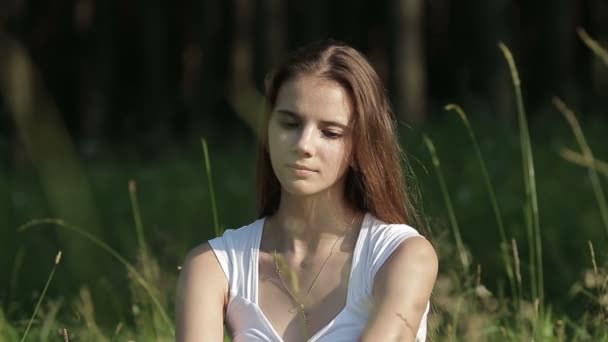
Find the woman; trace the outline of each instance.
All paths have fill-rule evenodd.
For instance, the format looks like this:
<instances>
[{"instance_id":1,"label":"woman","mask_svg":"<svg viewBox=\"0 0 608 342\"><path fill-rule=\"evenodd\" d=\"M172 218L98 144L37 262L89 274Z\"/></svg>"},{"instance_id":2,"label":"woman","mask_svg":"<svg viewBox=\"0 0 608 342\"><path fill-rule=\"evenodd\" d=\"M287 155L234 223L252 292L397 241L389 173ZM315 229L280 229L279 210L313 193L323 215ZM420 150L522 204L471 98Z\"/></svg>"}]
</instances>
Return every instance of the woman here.
<instances>
[{"instance_id":1,"label":"woman","mask_svg":"<svg viewBox=\"0 0 608 342\"><path fill-rule=\"evenodd\" d=\"M194 249L188 256L180 277L177 317L177 339L181 341L222 341L226 322L234 341L412 341L425 339L429 299L436 278L438 263L433 246L410 225L416 220L400 164L400 152L390 108L380 79L364 57L354 49L336 42L323 42L308 46L293 53L287 61L268 77L266 96L271 109L264 121L258 164L259 219L243 228L227 230L224 234Z\"/></svg>"}]
</instances>

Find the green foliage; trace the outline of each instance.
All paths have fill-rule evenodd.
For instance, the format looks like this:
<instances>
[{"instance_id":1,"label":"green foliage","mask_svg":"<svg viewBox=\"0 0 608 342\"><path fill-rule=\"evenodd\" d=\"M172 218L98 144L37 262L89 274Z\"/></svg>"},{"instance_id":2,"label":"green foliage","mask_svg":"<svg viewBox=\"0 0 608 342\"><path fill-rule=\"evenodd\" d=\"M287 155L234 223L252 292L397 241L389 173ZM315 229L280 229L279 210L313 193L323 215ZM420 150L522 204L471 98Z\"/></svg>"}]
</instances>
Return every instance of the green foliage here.
<instances>
[{"instance_id":1,"label":"green foliage","mask_svg":"<svg viewBox=\"0 0 608 342\"><path fill-rule=\"evenodd\" d=\"M404 141L424 200L423 204L440 258L440 272L433 295L429 334L434 341L608 341L608 241L604 227L606 219L605 177L601 179L598 168L608 156L608 147L605 143L608 121L578 121L562 102L557 108L565 114L570 126L539 115L528 123L515 72L513 76L519 112L519 131L478 120L470 122L460 107L450 106L459 113L471 140L467 139L456 115L421 131L407 132ZM51 216L53 212L35 172L0 169L1 181L12 188L6 211L9 231L0 242L0 256L10 275L0 291L0 340L5 341L32 340L173 341L174 327L171 315L179 264L189 249L218 233L223 226L234 227L250 221L254 214L252 168L240 167L253 164L251 142L245 139L228 145L214 142L203 144L204 163L201 167L200 150L168 149L159 160L124 161L111 159L85 163L93 195L103 222L103 236L98 236L81 227L56 219L30 219ZM113 272L97 279L84 279L55 263L40 295L37 291L48 271L38 272L38 264L58 248L53 231L62 230L80 244L104 252L107 257L97 262ZM559 154L565 147L579 145L583 168L568 162ZM129 195L123 189L128 179L136 179L140 189L137 193L134 181L129 182ZM13 229L25 222L24 232L17 234ZM211 159L216 173L221 177L211 178ZM48 229L26 229L41 225ZM78 255L64 255L77 260Z\"/></svg>"},{"instance_id":2,"label":"green foliage","mask_svg":"<svg viewBox=\"0 0 608 342\"><path fill-rule=\"evenodd\" d=\"M478 157L468 152L471 147L463 141L462 127L449 120L445 125L426 128L442 159L441 167L462 235L465 252L473 258L471 266L478 265L475 273L463 271L458 250L442 221L448 218L442 206L446 195L435 182L436 172L419 172L419 185L423 190L425 200L441 260L441 272L434 294L430 326L436 340L530 340L534 337L549 341L589 340L600 341L608 336L605 320L608 316L608 293L604 280L608 275L605 234L601 228L601 218L594 202L592 183L585 185L585 170L560 159L555 147L574 145L573 139L563 140L568 128L552 126L537 135L535 143L539 182L540 213L553 207L554 217L550 216L542 221L555 229L543 231L545 250L548 254L569 248L568 243L575 244L575 252L561 257L570 262L559 264L564 271L547 273L548 284L558 282L562 285L547 292L544 316L538 316L539 309L528 290L521 292L521 287L530 284L525 272L531 260L522 250L515 253L512 242L508 247L514 274L520 273L520 295L514 295L504 286L506 277L500 249L501 240L497 224L491 206L487 201L488 187L478 180L481 170ZM158 243L158 239L169 245L176 243L142 222L153 222L155 206L150 203L160 200L143 194L155 192L145 188L159 184L159 191L165 191L161 180L176 177L190 167L201 171L175 184L199 184L197 191L204 192L204 182L197 182L196 177L205 178L199 162L182 160L154 169L151 179L139 178L139 197L131 187L131 201L141 200L142 214L136 213L140 205L133 202L130 222L120 227L130 230L105 241L95 242L121 262L108 261L123 274L128 274L128 293L116 292L118 301L126 303L126 309L120 305L114 310L121 311L121 318L112 325L107 324L106 312L96 307L107 295L93 293L83 285L76 295L62 293L60 288L47 295L35 317L27 340L58 340L65 327L71 340L173 340L173 326L162 312L171 312L178 267L159 263L167 252ZM479 131L479 150L491 180L500 179L496 184L496 199L503 211L506 239L524 246L526 237L521 208L522 181L514 174L518 143L488 124ZM22 337L28 320L8 319L5 311L0 311L0 329L2 340L17 341ZM608 152L599 142L607 128L606 123L596 123L586 136L589 146L596 147L595 156L605 156ZM589 226L578 226L575 239L570 224L561 225L555 224L575 212L586 217ZM428 155L419 135L411 135L408 143L411 156ZM199 205L190 207L186 196L181 212L162 211L173 220L180 222L178 215L194 209L200 213ZM66 273L59 264L54 281L61 278L80 283L78 276ZM569 188L569 201L563 201L551 194L563 187ZM44 229L28 230L15 238L64 228L48 226ZM586 240L596 240L593 268ZM127 177L102 164L100 175L116 172L116 178ZM241 201L253 203L251 192L243 191ZM136 247L136 253L129 253L129 248L117 251L126 242ZM209 211L207 226L209 233L214 231L213 218ZM216 189L231 189L220 176ZM233 207L220 200L217 205L219 211ZM220 172L228 180L233 181L230 169ZM179 191L173 190L162 194L176 198ZM485 235L495 238L475 240L475 235ZM216 171L223 163L221 158L215 158ZM80 233L72 231L73 238L83 240ZM25 255L26 259L38 254L30 250ZM126 241L120 241L129 232L134 236ZM532 139L538 130L532 125ZM553 294L562 289L561 298ZM69 304L60 298L68 295ZM428 159L420 158L421 163L428 164ZM142 243L145 230L148 241ZM124 190L125 206L129 200ZM109 286L111 292L117 288Z\"/></svg>"},{"instance_id":3,"label":"green foliage","mask_svg":"<svg viewBox=\"0 0 608 342\"><path fill-rule=\"evenodd\" d=\"M3 311L0 310L0 339L3 341L18 341L19 337L15 323L8 322Z\"/></svg>"}]
</instances>

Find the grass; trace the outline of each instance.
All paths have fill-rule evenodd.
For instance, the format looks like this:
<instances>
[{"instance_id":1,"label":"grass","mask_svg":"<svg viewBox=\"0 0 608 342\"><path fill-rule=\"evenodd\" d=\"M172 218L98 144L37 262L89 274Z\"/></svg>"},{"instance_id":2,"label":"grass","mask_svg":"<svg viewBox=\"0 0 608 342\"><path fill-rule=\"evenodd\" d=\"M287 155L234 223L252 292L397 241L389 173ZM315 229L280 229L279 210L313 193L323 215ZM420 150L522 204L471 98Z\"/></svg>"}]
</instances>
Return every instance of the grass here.
<instances>
[{"instance_id":1,"label":"grass","mask_svg":"<svg viewBox=\"0 0 608 342\"><path fill-rule=\"evenodd\" d=\"M582 306L590 309L583 311L583 316L565 314L565 309L552 311L553 306L561 307L555 296L546 297L551 300L545 304L545 314L541 317L535 310L535 304L529 292L522 293L524 286L530 282L523 273L531 263L529 255L522 255L514 248L516 243L525 245L525 235L512 223L518 221L513 216L504 214L505 233L510 242L509 255L512 260L513 277L518 291L516 295L501 289L497 284L487 283L488 279L495 279L494 274L505 276L504 260L500 251L501 238L496 239L496 244L485 242L479 243L474 240L474 234L484 233L479 228L471 229L471 218L485 211L490 215L479 220L486 222L496 215L491 205L483 209L482 195L487 198L487 186L482 182L477 182L478 187L472 195L477 210L470 206L470 200L462 197L462 185L466 178L455 177L456 170L470 168L480 173L479 159L473 155L469 160L461 159L465 156L457 152L447 153L450 139L443 140L442 127L430 131L429 136L435 137L434 141L427 141L434 145L438 155L445 155L441 164L445 191L434 192L432 178L440 176L437 171L430 172L428 180L422 172L421 185L426 188L424 192L432 219L431 225L437 236L436 243L440 249L442 273L438 282L435 297L435 305L431 325L436 327L435 338L439 340L520 340L538 334L558 341L558 330L568 340L601 339L608 332L594 321L600 317L601 300L601 287L587 288L581 279L581 289L574 298ZM151 272L141 272L144 268L141 262L151 263L148 268L153 269L153 259L163 259L163 247L152 241L160 239L165 243L172 244L157 233L164 228L153 228L154 224L148 224L146 230L149 242L142 244L144 227L142 217L153 216L167 203L163 202L155 209L154 200L146 196L136 196L135 187L134 182L129 188L129 201L123 202L127 207L132 200L131 227L140 225L142 233L130 228L135 233L131 243L139 250L143 244L148 246L150 260L141 258L139 252L129 257L128 248L121 251L96 237L87 235L83 227L75 228L61 221L33 221L27 226L33 228L33 224L54 225L60 229L71 230L74 239L84 238L114 257L121 269L132 275L129 279L134 293L119 296L125 301L132 302L123 314L125 319L111 326L95 323L94 313L99 311L102 319L105 314L93 306L96 298L105 298L103 294L78 295L77 314L88 319L77 321L71 317L69 305L60 306L58 313L52 316L53 299L45 301L36 315L28 335L34 340L46 333L43 327L45 317L54 317L50 325L53 331L66 328L73 340L82 339L86 336L96 340L150 339L161 340L170 340L173 327L169 312L171 304L160 299L151 301L156 305L146 306L144 297L158 296L161 291L163 297L172 297L172 283L163 285L149 279ZM583 254L588 239L598 239L592 228L580 232L586 240L580 247L580 258L587 259L586 263L580 262L577 267L564 265L564 269L573 268L575 275L565 286L570 288L582 275L576 274L588 267L601 276L605 274L606 256L604 252L595 253L595 267L589 261L589 252ZM441 218L445 216L437 203L448 203L440 200L447 195L451 199L452 215L457 216L462 243L460 250L456 245L453 235L449 238L441 234L442 228ZM6 323L11 328L3 331L16 333L4 339L10 341L23 337L24 326L18 319L10 318L3 314ZM561 163L562 170L569 170L571 180L578 172L578 167L561 160L558 153L553 153L553 161ZM463 253L470 256L468 261L471 266L481 265L478 272L464 271L460 257ZM510 207L508 198L500 195L506 192L499 184L496 190L496 201L503 207ZM137 189L148 195L151 189L145 190L159 178L138 180ZM501 169L503 164L495 160L487 164L488 175L498 174L496 169ZM179 261L162 267L164 274L176 275ZM147 324L135 318L148 315L158 315L165 318L156 323L151 319ZM581 187L573 196L579 199L584 198L586 191L593 198L592 187ZM495 254L502 263L501 272L485 260L490 259ZM489 151L488 138L482 135L479 141L480 152ZM592 202L577 201L581 213L585 212ZM558 229L557 239L572 233L566 229ZM218 212L233 206L218 201ZM51 298L63 295L59 287L51 292ZM555 242L551 243L550 232L542 237L549 241L549 246L560 246ZM589 220L597 223L601 222L600 216L595 213ZM214 220L211 214L208 226L213 234ZM68 277L73 281L78 281L76 277L64 272L60 277ZM412 153L423 155L424 151L412 147ZM24 259L31 258L36 252L28 250ZM540 199L545 189L541 181L539 185ZM201 187L197 191L206 190L208 194L205 198L210 198L209 187ZM229 188L219 177L220 189ZM558 321L563 322L561 330L554 329ZM179 199L176 192L162 193ZM601 140L593 138L588 141L590 145ZM544 153L535 153L537 157L548 158ZM163 175L168 178L178 177L179 171L170 176ZM133 258L141 263L136 265L128 260ZM43 230L37 230L34 236L43 235ZM120 247L121 243L115 238L112 243ZM600 250L607 245L598 240ZM141 205L143 215L135 214ZM22 234L32 235L27 228ZM592 297L585 296L585 291L592 293ZM457 159L461 163L454 163L450 157ZM204 169L198 176L204 179ZM222 162L219 157L215 170ZM546 248L549 252L560 247ZM453 139L458 134L447 134ZM32 268L26 264L20 269ZM566 290L563 297L570 297ZM508 304L515 301L519 306ZM146 222L155 222L150 217ZM148 183L143 188L140 183ZM470 173L460 172L461 176ZM499 230L493 229L497 236ZM139 203L139 197L145 201ZM231 215L222 215L230 219ZM547 169L554 168L550 164ZM574 184L581 183L578 179ZM555 174L559 179L561 174ZM558 202L553 205L563 205ZM507 183L511 181L502 179Z\"/></svg>"},{"instance_id":2,"label":"grass","mask_svg":"<svg viewBox=\"0 0 608 342\"><path fill-rule=\"evenodd\" d=\"M418 180L424 194L424 205L440 256L441 270L435 289L429 325L432 340L545 341L608 341L608 227L602 168L606 163L596 156L608 156L608 147L604 143L608 122L579 123L573 111L557 99L555 104L569 126L550 125L528 122L515 62L507 46L501 45L513 82L518 114L518 134L502 133L490 124L471 122L462 108L451 104L445 109L456 111L470 139L474 152L463 141L462 126L454 124L450 119L409 135L405 143L411 155L421 161ZM35 175L6 174L7 184L19 184L12 193L9 223L28 219L19 229L20 234L7 236L0 244L0 256L12 261L6 288L13 289L0 297L0 339L4 341L31 340L173 340L174 326L170 315L179 263L191 247L221 232L220 216L233 228L253 218L253 180L250 171L236 165L253 165L251 150L238 143L219 154L220 143L202 140L204 168L200 169L200 150L170 156L157 163L145 161L136 164L125 162L89 164L91 189L102 208L103 236L92 235L86 228L54 218L31 220L31 217L46 217L50 211L35 183ZM27 321L27 293L42 283L35 272L25 272L37 268L33 261L63 243L48 229L28 233L35 227L53 227L102 251L112 259L98 261L115 269L93 289L78 275L57 267L58 257L40 295L34 295L36 307ZM112 189L122 188L128 178L128 197ZM212 179L211 159L222 176ZM435 171L428 173L424 165L429 157ZM579 32L587 44L596 48L591 39ZM524 173L514 172L520 162ZM574 143L582 152L568 149ZM70 290L66 285L75 284L76 291ZM474 129L475 123L484 129Z\"/></svg>"},{"instance_id":3,"label":"grass","mask_svg":"<svg viewBox=\"0 0 608 342\"><path fill-rule=\"evenodd\" d=\"M89 233L84 229L65 222L59 219L48 218L46 219L35 219L19 227L18 231L24 231L33 227L44 225L52 225L69 230L92 243L114 257L115 259L127 269L129 273L147 294L151 300L155 307L155 311L160 315L170 331L173 333L173 327L172 322L165 308L155 293L156 290L137 269L115 250L104 242ZM54 268L45 288L46 289L54 272ZM144 267L150 267L150 261L146 261L149 263Z\"/></svg>"},{"instance_id":4,"label":"grass","mask_svg":"<svg viewBox=\"0 0 608 342\"><path fill-rule=\"evenodd\" d=\"M213 218L213 224L215 236L220 236L222 232L221 231L218 214L217 213L217 208L215 192L213 186L211 166L207 143L205 139L202 139L203 156L205 165L205 169L207 177L207 182L211 203Z\"/></svg>"},{"instance_id":5,"label":"grass","mask_svg":"<svg viewBox=\"0 0 608 342\"><path fill-rule=\"evenodd\" d=\"M61 252L60 250L56 256L54 265L48 278L46 282L41 295L35 307L32 315L29 321L22 338L21 341L22 342L26 340L28 333L34 320L39 309L41 303L44 298L49 285L55 273L57 265L58 265L61 259Z\"/></svg>"},{"instance_id":6,"label":"grass","mask_svg":"<svg viewBox=\"0 0 608 342\"><path fill-rule=\"evenodd\" d=\"M522 155L522 163L524 171L524 180L526 205L524 207L530 252L531 259L530 264L531 295L535 306L536 318L541 321L544 319L544 286L543 263L542 242L540 229L540 225L536 179L533 154L531 145L526 112L524 107L520 81L519 76L514 59L509 49L502 43L498 44L508 64L512 78L517 106L518 118L520 133L520 140ZM533 324L534 339L543 337L536 324Z\"/></svg>"},{"instance_id":7,"label":"grass","mask_svg":"<svg viewBox=\"0 0 608 342\"><path fill-rule=\"evenodd\" d=\"M449 104L444 108L448 111L455 111L463 122L471 140L479 165L485 186L487 190L492 207L501 241L500 240L500 245L506 274L509 280L511 292L517 300L516 301L516 307L521 299L517 294L518 290L516 289L512 266L513 263L510 257L509 248L509 244L505 230L504 223L500 211L494 186L493 186L488 173L486 164L482 155L478 140L465 112L461 107L455 104Z\"/></svg>"},{"instance_id":8,"label":"grass","mask_svg":"<svg viewBox=\"0 0 608 342\"><path fill-rule=\"evenodd\" d=\"M460 230L454 211L453 207L445 181L441 171L440 161L437 155L436 150L431 140L426 136L424 136L424 142L428 149L432 159L433 166L435 167L436 173L441 189L448 212L448 215L452 229L457 248L458 254L462 269L461 271L465 273L469 272L470 261L466 250L462 241Z\"/></svg>"},{"instance_id":9,"label":"grass","mask_svg":"<svg viewBox=\"0 0 608 342\"><path fill-rule=\"evenodd\" d=\"M588 165L592 165L588 167L589 177L591 182L593 191L601 214L602 222L607 234L608 234L608 205L596 168L591 166L595 164L595 158L576 117L573 111L567 107L565 103L558 98L554 98L553 102L558 110L563 114L571 127L577 142L582 152L584 161Z\"/></svg>"}]
</instances>

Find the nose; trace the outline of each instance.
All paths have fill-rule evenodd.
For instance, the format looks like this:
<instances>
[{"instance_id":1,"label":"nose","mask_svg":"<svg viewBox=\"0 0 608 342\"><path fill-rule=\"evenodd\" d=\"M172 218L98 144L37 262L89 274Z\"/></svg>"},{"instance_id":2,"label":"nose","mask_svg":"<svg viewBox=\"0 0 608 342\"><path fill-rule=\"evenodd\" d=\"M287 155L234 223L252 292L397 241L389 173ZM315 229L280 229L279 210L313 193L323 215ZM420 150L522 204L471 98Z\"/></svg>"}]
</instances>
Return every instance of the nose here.
<instances>
[{"instance_id":1,"label":"nose","mask_svg":"<svg viewBox=\"0 0 608 342\"><path fill-rule=\"evenodd\" d=\"M302 129L297 139L295 146L295 150L300 156L309 157L313 155L314 149L314 130L311 128L306 128Z\"/></svg>"}]
</instances>

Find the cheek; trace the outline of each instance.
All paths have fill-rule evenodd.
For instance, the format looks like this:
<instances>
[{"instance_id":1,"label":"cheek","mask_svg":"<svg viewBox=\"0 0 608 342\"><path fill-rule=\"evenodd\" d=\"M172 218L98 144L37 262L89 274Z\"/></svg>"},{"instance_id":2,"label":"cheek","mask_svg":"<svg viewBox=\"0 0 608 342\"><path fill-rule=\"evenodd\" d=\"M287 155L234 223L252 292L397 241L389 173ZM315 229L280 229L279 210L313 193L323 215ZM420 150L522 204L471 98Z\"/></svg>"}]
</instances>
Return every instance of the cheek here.
<instances>
[{"instance_id":1,"label":"cheek","mask_svg":"<svg viewBox=\"0 0 608 342\"><path fill-rule=\"evenodd\" d=\"M276 122L272 121L269 123L268 132L268 141L271 143L283 143L287 141L288 139L288 134L285 130L280 128Z\"/></svg>"},{"instance_id":2,"label":"cheek","mask_svg":"<svg viewBox=\"0 0 608 342\"><path fill-rule=\"evenodd\" d=\"M268 129L268 149L271 161L273 163L282 157L285 153L286 143L288 139L284 131L281 130L277 127L271 123Z\"/></svg>"},{"instance_id":3,"label":"cheek","mask_svg":"<svg viewBox=\"0 0 608 342\"><path fill-rule=\"evenodd\" d=\"M276 147L277 145L276 140L276 136L275 131L271 128L273 127L269 127L268 131L267 140L267 146L271 160L274 160L274 156L276 155Z\"/></svg>"},{"instance_id":4,"label":"cheek","mask_svg":"<svg viewBox=\"0 0 608 342\"><path fill-rule=\"evenodd\" d=\"M326 157L332 166L332 169L336 170L337 173L347 168L349 164L351 151L348 143L342 143L331 146L327 146L326 153Z\"/></svg>"}]
</instances>

